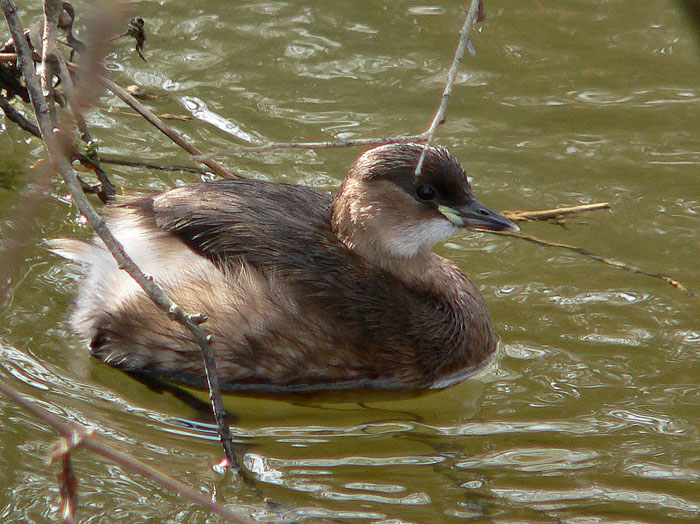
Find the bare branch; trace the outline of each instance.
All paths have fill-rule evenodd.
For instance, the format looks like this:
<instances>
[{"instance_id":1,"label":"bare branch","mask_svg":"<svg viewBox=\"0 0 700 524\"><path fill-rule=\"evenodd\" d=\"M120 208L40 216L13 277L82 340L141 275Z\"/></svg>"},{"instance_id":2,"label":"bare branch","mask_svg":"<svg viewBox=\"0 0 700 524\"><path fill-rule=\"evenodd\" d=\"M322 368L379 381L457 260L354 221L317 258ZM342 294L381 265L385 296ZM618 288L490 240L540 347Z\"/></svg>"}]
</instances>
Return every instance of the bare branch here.
<instances>
[{"instance_id":1,"label":"bare branch","mask_svg":"<svg viewBox=\"0 0 700 524\"><path fill-rule=\"evenodd\" d=\"M23 129L41 140L41 133L38 127L33 123L26 119L10 102L5 96L0 95L0 107L8 118L10 120L18 125Z\"/></svg>"},{"instance_id":2,"label":"bare branch","mask_svg":"<svg viewBox=\"0 0 700 524\"><path fill-rule=\"evenodd\" d=\"M445 121L446 109L451 96L452 90L458 71L459 66L469 45L469 35L475 22L483 20L483 6L481 0L472 0L465 22L460 33L460 40L451 66L443 93L441 103L427 131L419 134L387 137L324 141L320 142L269 143L261 146L241 146L198 157L202 161L222 156L250 153L260 153L277 149L322 149L361 146L374 146L392 143L425 143L425 148L420 157L416 169L416 176L420 174L426 151L439 126Z\"/></svg>"},{"instance_id":3,"label":"bare branch","mask_svg":"<svg viewBox=\"0 0 700 524\"><path fill-rule=\"evenodd\" d=\"M94 153L89 158L73 149L72 155L80 159L82 164L94 170L101 184L101 189L98 194L104 203L113 200L116 192L112 183L105 172L100 166L97 157L97 148L83 116L84 105L76 94L73 80L68 71L64 57L58 50L56 44L56 29L58 25L60 15L64 9L64 3L60 0L45 0L45 25L43 45L43 59L42 80L45 94L50 92L52 99L56 97L52 86L54 77L58 77L65 94L68 107L78 127L82 139ZM91 70L87 74L97 74L102 73L100 59L105 53L104 45L92 43L84 52ZM72 11L70 26L68 32L70 38L75 14Z\"/></svg>"},{"instance_id":4,"label":"bare branch","mask_svg":"<svg viewBox=\"0 0 700 524\"><path fill-rule=\"evenodd\" d=\"M58 122L54 104L55 96L53 85L54 72L56 68L56 54L55 43L59 17L63 8L60 0L44 0L44 18L42 44L41 52L42 56L41 85L44 96L51 102L48 105L52 127L58 127Z\"/></svg>"}]
</instances>

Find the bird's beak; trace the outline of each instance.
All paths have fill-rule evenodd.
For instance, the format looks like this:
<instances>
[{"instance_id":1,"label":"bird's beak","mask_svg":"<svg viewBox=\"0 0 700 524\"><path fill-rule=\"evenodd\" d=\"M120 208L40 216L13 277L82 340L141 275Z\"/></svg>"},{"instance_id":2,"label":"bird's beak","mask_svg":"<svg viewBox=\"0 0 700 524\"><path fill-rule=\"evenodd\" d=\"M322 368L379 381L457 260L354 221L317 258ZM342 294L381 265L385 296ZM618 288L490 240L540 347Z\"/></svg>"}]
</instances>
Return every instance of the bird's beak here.
<instances>
[{"instance_id":1,"label":"bird's beak","mask_svg":"<svg viewBox=\"0 0 700 524\"><path fill-rule=\"evenodd\" d=\"M472 199L469 204L458 207L438 206L438 210L451 222L456 226L460 227L481 229L495 231L517 232L521 229L511 220L481 204L478 200Z\"/></svg>"}]
</instances>

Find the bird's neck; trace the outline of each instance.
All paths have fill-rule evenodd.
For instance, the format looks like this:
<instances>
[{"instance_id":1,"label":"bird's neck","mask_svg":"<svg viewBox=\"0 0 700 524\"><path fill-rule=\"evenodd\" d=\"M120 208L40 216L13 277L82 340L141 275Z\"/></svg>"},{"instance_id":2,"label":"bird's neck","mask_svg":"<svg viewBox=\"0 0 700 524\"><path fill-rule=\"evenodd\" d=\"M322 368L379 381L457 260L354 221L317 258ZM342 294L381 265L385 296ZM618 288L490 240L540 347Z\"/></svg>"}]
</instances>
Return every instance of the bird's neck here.
<instances>
[{"instance_id":1,"label":"bird's neck","mask_svg":"<svg viewBox=\"0 0 700 524\"><path fill-rule=\"evenodd\" d=\"M351 251L373 265L386 271L402 281L411 283L419 279L435 256L430 249L437 242L453 235L456 229L446 220L439 219L429 220L420 220L415 217L408 216L406 210L401 208L402 190L388 181L372 181L372 190L368 191L362 180L347 178L343 184L331 207L331 228L338 239Z\"/></svg>"}]
</instances>

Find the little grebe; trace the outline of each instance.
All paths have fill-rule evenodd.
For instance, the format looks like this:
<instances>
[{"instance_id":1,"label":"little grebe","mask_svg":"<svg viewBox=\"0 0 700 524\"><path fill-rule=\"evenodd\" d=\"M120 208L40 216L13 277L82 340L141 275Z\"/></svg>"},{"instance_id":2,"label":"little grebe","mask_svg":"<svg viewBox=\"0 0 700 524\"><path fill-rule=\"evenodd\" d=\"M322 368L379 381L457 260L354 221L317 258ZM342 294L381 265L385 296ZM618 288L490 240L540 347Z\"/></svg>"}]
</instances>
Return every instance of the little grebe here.
<instances>
[{"instance_id":1,"label":"little grebe","mask_svg":"<svg viewBox=\"0 0 700 524\"><path fill-rule=\"evenodd\" d=\"M153 196L142 196L116 202L105 209L106 221L134 261L187 311L206 314L205 332L211 334L222 391L268 394L356 389L421 391L446 387L461 381L484 364L495 351L496 341L487 305L474 284L451 262L433 253L430 247L466 227L517 232L516 224L482 205L472 195L467 176L455 158L443 147L429 147L420 177L413 175L423 146L415 144L392 144L369 149L357 159L335 197L308 187L249 180L225 180L187 185ZM116 263L99 239L92 243L60 238L53 243L55 252L88 266L72 318L72 327L87 340L92 355L116 368L197 388L207 388L200 350L181 326L168 320Z\"/></svg>"}]
</instances>

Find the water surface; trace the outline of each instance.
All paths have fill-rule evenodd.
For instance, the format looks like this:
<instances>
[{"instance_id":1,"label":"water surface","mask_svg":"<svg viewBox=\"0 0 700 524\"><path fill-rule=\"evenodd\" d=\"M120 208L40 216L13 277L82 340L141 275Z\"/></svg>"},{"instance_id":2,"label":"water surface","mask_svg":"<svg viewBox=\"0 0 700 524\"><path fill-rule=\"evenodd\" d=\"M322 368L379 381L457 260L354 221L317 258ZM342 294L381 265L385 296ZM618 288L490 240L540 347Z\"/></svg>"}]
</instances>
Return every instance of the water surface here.
<instances>
[{"instance_id":1,"label":"water surface","mask_svg":"<svg viewBox=\"0 0 700 524\"><path fill-rule=\"evenodd\" d=\"M234 434L244 443L245 464L255 472L263 493L310 516L333 516L349 522L398 523L514 522L617 523L695 522L700 511L699 406L700 304L663 281L609 267L571 252L491 235L465 234L437 248L470 275L488 301L502 345L498 363L480 377L440 393L410 401L322 406L235 398ZM438 143L450 148L471 176L478 199L497 209L533 209L609 200L613 210L571 219L566 226L526 224L523 231L552 241L570 243L649 271L667 274L700 292L700 199L698 191L700 92L700 56L696 35L672 3L661 1L575 1L521 2L486 2L488 17L473 38L478 56L465 58ZM166 97L149 105L159 113L190 115L192 120L170 122L205 151L264 142L389 135L423 131L436 108L464 14L459 3L371 2L169 2L134 3L132 10L147 22L146 64L132 52L133 43L119 42L107 60L114 80L126 85L134 83ZM67 418L99 427L118 447L227 503L261 510L259 500L240 484L222 480L210 469L222 453L209 431L177 422L195 417L187 408L90 359L64 322L76 285L76 274L40 246L44 239L67 234L88 235L60 182L52 181L38 216L15 222L35 175L30 167L41 157L41 146L7 122L0 132L0 242L18 228L24 245L11 293L2 300L0 377L21 392ZM0 397L0 518L5 522L57 522L56 468L44 462L56 433L5 399ZM102 459L81 450L73 458L80 481L80 522L217 522L216 518ZM89 120L104 153L164 164L192 164L186 154L107 94ZM333 189L359 150L287 151L224 160L231 169L245 176ZM109 167L117 186L126 191L155 191L198 179L198 175ZM25 22L38 14L39 5L22 5ZM90 3L75 2L82 14Z\"/></svg>"}]
</instances>

